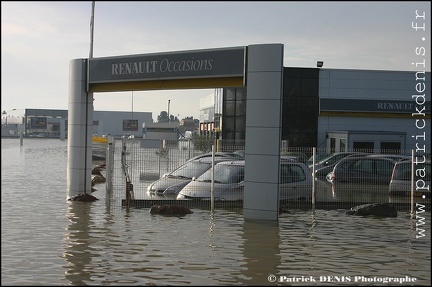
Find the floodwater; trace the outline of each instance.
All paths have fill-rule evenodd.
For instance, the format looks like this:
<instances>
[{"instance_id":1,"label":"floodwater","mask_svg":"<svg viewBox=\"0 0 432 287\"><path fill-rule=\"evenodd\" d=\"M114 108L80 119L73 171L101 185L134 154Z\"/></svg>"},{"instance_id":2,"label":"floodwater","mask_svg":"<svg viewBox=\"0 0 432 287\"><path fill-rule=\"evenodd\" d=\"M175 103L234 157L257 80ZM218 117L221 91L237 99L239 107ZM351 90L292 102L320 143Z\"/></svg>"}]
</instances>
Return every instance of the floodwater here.
<instances>
[{"instance_id":1,"label":"floodwater","mask_svg":"<svg viewBox=\"0 0 432 287\"><path fill-rule=\"evenodd\" d=\"M153 215L144 208L121 208L115 199L112 205L106 205L104 191L100 188L93 194L100 199L91 203L66 201L67 142L56 139L25 139L21 147L18 139L2 139L2 182L1 285L29 286L72 285L125 285L230 285L309 286L313 285L416 286L431 286L431 220L430 211L424 211L421 205L416 205L415 216L411 217L408 211L399 211L397 218L384 218L349 216L343 209L327 210L294 210L281 214L278 222L244 221L241 209L216 209L214 213L204 209L193 209L193 213L181 217Z\"/></svg>"}]
</instances>

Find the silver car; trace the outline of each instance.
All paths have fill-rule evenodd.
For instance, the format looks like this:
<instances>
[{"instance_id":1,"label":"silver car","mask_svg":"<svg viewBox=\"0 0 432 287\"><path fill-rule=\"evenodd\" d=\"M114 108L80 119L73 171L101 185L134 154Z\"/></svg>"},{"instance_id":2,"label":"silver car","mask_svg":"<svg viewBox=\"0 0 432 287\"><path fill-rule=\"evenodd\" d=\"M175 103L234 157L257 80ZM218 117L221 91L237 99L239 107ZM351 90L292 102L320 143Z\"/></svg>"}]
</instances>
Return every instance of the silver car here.
<instances>
[{"instance_id":1,"label":"silver car","mask_svg":"<svg viewBox=\"0 0 432 287\"><path fill-rule=\"evenodd\" d=\"M226 201L232 201L243 200L244 186L244 178L245 160L237 160L235 161L223 161L214 166L214 196L215 200ZM311 198L312 192L312 176L307 166L300 162L289 160L285 160L281 159L281 173L280 196L280 200L302 200ZM195 199L210 200L211 194L212 171L208 170L201 176L187 184L180 192L177 196L177 200L190 199Z\"/></svg>"},{"instance_id":2,"label":"silver car","mask_svg":"<svg viewBox=\"0 0 432 287\"><path fill-rule=\"evenodd\" d=\"M189 160L170 173L166 174L159 179L152 183L147 187L147 193L151 195L152 194L171 196L173 197L177 195L180 190L194 178L198 177L211 168L212 164L212 157L204 157L196 159L192 160ZM236 158L232 158L224 156L215 156L215 164L221 161L228 160L233 160Z\"/></svg>"}]
</instances>

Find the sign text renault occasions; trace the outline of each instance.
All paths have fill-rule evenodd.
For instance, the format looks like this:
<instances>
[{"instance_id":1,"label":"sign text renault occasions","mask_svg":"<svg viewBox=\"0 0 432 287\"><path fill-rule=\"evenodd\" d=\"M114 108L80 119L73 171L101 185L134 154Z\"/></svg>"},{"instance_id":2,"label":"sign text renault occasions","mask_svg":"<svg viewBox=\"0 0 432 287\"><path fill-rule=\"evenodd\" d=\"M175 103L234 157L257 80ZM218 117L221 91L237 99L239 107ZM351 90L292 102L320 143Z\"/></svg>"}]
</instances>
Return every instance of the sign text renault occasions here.
<instances>
[{"instance_id":1,"label":"sign text renault occasions","mask_svg":"<svg viewBox=\"0 0 432 287\"><path fill-rule=\"evenodd\" d=\"M157 80L163 80L193 78L239 77L243 77L245 70L245 47L230 48L188 51L179 53L146 54L120 57L94 58L89 59L89 84L96 83L102 83L122 81Z\"/></svg>"}]
</instances>

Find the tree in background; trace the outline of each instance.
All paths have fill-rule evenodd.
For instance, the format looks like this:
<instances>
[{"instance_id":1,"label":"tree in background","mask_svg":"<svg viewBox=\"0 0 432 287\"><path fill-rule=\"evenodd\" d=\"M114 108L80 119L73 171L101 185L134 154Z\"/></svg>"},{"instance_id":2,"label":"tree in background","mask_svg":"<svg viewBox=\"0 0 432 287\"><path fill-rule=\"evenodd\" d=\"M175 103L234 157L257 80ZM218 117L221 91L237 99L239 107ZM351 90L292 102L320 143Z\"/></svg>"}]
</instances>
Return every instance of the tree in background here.
<instances>
[{"instance_id":1,"label":"tree in background","mask_svg":"<svg viewBox=\"0 0 432 287\"><path fill-rule=\"evenodd\" d=\"M195 149L205 152L210 152L212 148L211 149L212 146L215 142L215 140L213 136L203 135L201 135L197 133L193 133L191 137L191 140L194 145Z\"/></svg>"},{"instance_id":2,"label":"tree in background","mask_svg":"<svg viewBox=\"0 0 432 287\"><path fill-rule=\"evenodd\" d=\"M168 117L168 113L165 111L161 111L157 118L157 122L160 123L177 122L179 122L178 118L173 116L174 115L170 115L170 117Z\"/></svg>"}]
</instances>

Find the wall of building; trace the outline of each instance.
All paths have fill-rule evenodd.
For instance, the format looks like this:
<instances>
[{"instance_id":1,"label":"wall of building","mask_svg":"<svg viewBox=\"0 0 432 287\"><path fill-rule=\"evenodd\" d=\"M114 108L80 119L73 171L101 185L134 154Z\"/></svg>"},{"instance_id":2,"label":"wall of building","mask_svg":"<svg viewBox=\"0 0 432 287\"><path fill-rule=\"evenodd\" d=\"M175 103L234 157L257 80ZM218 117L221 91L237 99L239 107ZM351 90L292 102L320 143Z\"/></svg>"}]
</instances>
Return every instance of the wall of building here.
<instances>
[{"instance_id":1,"label":"wall of building","mask_svg":"<svg viewBox=\"0 0 432 287\"><path fill-rule=\"evenodd\" d=\"M94 124L93 129L93 133L98 136L107 135L117 136L132 135L136 137L143 137L143 123L153 123L152 116L152 112L133 112L107 111L94 111L93 118ZM130 129L124 129L124 120L137 120L138 124L136 130Z\"/></svg>"},{"instance_id":2,"label":"wall of building","mask_svg":"<svg viewBox=\"0 0 432 287\"><path fill-rule=\"evenodd\" d=\"M430 129L431 125L430 116L430 72L417 74L416 72L396 71L353 70L341 69L335 70L329 69L321 69L319 76L320 111L318 121L318 147L327 146L327 131L360 131L406 133L406 149L416 149L416 144L425 145L430 151ZM413 95L424 94L427 101L420 109L424 109L425 115L414 115L418 106ZM424 140L420 137L425 133ZM328 103L334 103L333 107ZM418 128L424 125L426 128Z\"/></svg>"}]
</instances>

